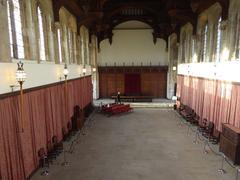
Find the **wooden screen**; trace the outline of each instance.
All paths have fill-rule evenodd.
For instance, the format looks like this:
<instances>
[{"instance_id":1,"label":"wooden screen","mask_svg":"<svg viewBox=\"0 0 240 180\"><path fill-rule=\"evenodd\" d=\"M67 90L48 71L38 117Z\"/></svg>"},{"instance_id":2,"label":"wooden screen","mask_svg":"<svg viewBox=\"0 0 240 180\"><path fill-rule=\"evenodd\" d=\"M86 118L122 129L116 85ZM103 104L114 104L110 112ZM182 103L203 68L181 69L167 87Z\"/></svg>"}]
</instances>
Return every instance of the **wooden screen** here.
<instances>
[{"instance_id":1,"label":"wooden screen","mask_svg":"<svg viewBox=\"0 0 240 180\"><path fill-rule=\"evenodd\" d=\"M125 76L128 74L139 74L140 78L140 92L136 92L136 94L138 94L148 96L152 96L155 98L166 98L167 80L167 67L100 67L99 70L99 82L100 98L108 98L117 93L118 91L126 95L125 89Z\"/></svg>"}]
</instances>

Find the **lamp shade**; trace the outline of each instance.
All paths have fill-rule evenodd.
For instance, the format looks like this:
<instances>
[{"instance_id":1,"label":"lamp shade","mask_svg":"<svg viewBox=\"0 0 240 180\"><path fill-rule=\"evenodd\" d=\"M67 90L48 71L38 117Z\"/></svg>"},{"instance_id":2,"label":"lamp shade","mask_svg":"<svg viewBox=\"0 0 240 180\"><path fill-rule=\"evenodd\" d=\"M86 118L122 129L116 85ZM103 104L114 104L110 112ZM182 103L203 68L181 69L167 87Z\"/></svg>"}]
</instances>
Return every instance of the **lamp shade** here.
<instances>
[{"instance_id":1,"label":"lamp shade","mask_svg":"<svg viewBox=\"0 0 240 180\"><path fill-rule=\"evenodd\" d=\"M83 68L82 72L85 74L86 72L86 68Z\"/></svg>"},{"instance_id":2,"label":"lamp shade","mask_svg":"<svg viewBox=\"0 0 240 180\"><path fill-rule=\"evenodd\" d=\"M26 74L23 67L23 63L21 61L17 63L18 67L16 73L16 79L19 83L23 83L26 79Z\"/></svg>"},{"instance_id":3,"label":"lamp shade","mask_svg":"<svg viewBox=\"0 0 240 180\"><path fill-rule=\"evenodd\" d=\"M63 72L64 76L67 76L69 73L69 71L66 64L65 64Z\"/></svg>"},{"instance_id":4,"label":"lamp shade","mask_svg":"<svg viewBox=\"0 0 240 180\"><path fill-rule=\"evenodd\" d=\"M96 72L96 68L95 67L91 69L93 70L91 71Z\"/></svg>"}]
</instances>

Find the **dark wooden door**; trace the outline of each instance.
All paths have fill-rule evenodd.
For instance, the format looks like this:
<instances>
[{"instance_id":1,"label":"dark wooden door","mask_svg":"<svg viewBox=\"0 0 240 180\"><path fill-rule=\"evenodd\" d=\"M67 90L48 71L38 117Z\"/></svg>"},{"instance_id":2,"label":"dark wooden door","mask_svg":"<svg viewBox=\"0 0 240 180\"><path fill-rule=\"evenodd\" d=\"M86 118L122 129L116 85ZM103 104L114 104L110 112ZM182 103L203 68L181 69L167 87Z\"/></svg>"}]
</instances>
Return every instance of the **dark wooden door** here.
<instances>
[{"instance_id":1,"label":"dark wooden door","mask_svg":"<svg viewBox=\"0 0 240 180\"><path fill-rule=\"evenodd\" d=\"M125 95L141 95L141 75L138 73L133 73L129 74L125 74Z\"/></svg>"}]
</instances>

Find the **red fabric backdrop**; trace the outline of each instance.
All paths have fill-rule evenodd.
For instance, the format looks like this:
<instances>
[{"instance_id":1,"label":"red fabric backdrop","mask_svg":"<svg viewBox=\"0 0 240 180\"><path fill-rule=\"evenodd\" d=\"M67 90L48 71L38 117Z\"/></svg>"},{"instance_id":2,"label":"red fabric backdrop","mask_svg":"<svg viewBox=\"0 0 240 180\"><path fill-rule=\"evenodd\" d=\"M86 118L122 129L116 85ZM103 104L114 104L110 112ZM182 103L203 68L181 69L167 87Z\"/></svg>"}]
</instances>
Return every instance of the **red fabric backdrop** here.
<instances>
[{"instance_id":1,"label":"red fabric backdrop","mask_svg":"<svg viewBox=\"0 0 240 180\"><path fill-rule=\"evenodd\" d=\"M125 74L125 94L128 95L140 95L141 93L141 77L139 73L138 74L134 73L136 74Z\"/></svg>"},{"instance_id":2,"label":"red fabric backdrop","mask_svg":"<svg viewBox=\"0 0 240 180\"><path fill-rule=\"evenodd\" d=\"M62 127L67 127L67 123L71 120L70 118L73 114L73 107L78 104L82 109L92 101L92 88L91 77L86 77L81 79L70 81L67 85L67 103L65 97L64 84L56 85L51 87L29 92L24 95L23 119L24 129L24 133L19 133L18 129L19 125L19 98L18 96L6 98L0 101L0 156L0 179L7 180L23 180L31 174L38 165L38 150L42 147L46 148L47 142L51 142L51 138L55 135L60 139L62 139Z\"/></svg>"},{"instance_id":3,"label":"red fabric backdrop","mask_svg":"<svg viewBox=\"0 0 240 180\"><path fill-rule=\"evenodd\" d=\"M182 103L189 106L194 109L197 114L201 117L201 120L206 118L210 121L214 122L217 130L221 131L222 127L222 123L228 123L237 127L240 128L240 85L222 81L216 80L212 80L200 78L185 76L178 76L177 85L177 95L180 99Z\"/></svg>"}]
</instances>

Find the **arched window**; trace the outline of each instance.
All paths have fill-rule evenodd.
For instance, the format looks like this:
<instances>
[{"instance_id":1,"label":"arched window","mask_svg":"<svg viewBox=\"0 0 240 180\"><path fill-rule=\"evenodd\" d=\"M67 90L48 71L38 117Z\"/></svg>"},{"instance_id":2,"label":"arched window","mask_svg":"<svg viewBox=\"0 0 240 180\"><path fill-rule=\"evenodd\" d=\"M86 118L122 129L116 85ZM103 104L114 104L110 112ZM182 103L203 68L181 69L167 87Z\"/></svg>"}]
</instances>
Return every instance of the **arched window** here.
<instances>
[{"instance_id":1,"label":"arched window","mask_svg":"<svg viewBox=\"0 0 240 180\"><path fill-rule=\"evenodd\" d=\"M196 45L195 38L192 38L191 50L192 62L195 63L197 62L197 59L195 57L196 53L195 55L195 51Z\"/></svg>"},{"instance_id":2,"label":"arched window","mask_svg":"<svg viewBox=\"0 0 240 180\"><path fill-rule=\"evenodd\" d=\"M69 62L70 64L74 63L73 56L73 44L72 33L71 29L68 29L68 44L69 58Z\"/></svg>"},{"instance_id":3,"label":"arched window","mask_svg":"<svg viewBox=\"0 0 240 180\"><path fill-rule=\"evenodd\" d=\"M221 50L222 36L221 28L221 24L222 18L220 17L218 21L217 29L217 33L216 48L216 61L219 62L220 61L220 57L222 56L220 56Z\"/></svg>"},{"instance_id":4,"label":"arched window","mask_svg":"<svg viewBox=\"0 0 240 180\"><path fill-rule=\"evenodd\" d=\"M61 31L59 27L57 30L57 33L58 43L59 57L59 63L62 63L62 48L61 35Z\"/></svg>"},{"instance_id":5,"label":"arched window","mask_svg":"<svg viewBox=\"0 0 240 180\"><path fill-rule=\"evenodd\" d=\"M42 12L39 6L38 5L37 11L38 15L38 19L39 35L39 46L40 60L41 60L45 61L46 59L45 44L44 32L43 23Z\"/></svg>"},{"instance_id":6,"label":"arched window","mask_svg":"<svg viewBox=\"0 0 240 180\"><path fill-rule=\"evenodd\" d=\"M19 59L21 59L25 58L24 47L23 36L22 25L21 14L21 10L19 0L8 0L7 3L8 20L8 24L10 43L11 57Z\"/></svg>"},{"instance_id":7,"label":"arched window","mask_svg":"<svg viewBox=\"0 0 240 180\"><path fill-rule=\"evenodd\" d=\"M235 47L235 58L238 60L240 60L240 12L238 12L236 16L236 32Z\"/></svg>"},{"instance_id":8,"label":"arched window","mask_svg":"<svg viewBox=\"0 0 240 180\"><path fill-rule=\"evenodd\" d=\"M182 37L182 62L186 62L186 58L185 60L186 56L186 52L185 54L186 50L186 34L187 33L183 32Z\"/></svg>"},{"instance_id":9,"label":"arched window","mask_svg":"<svg viewBox=\"0 0 240 180\"><path fill-rule=\"evenodd\" d=\"M84 36L85 32L84 34L84 29L85 28L81 27L80 32L81 47L81 53L82 63L84 66L85 62L85 52L84 54L85 48L85 34Z\"/></svg>"},{"instance_id":10,"label":"arched window","mask_svg":"<svg viewBox=\"0 0 240 180\"><path fill-rule=\"evenodd\" d=\"M208 23L205 24L207 25L205 25L203 30L202 33L202 48L201 46L202 50L202 56L201 61L204 62L206 61L207 49L208 34Z\"/></svg>"}]
</instances>

